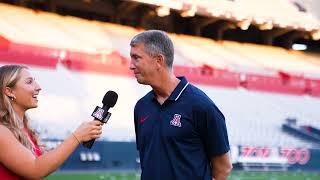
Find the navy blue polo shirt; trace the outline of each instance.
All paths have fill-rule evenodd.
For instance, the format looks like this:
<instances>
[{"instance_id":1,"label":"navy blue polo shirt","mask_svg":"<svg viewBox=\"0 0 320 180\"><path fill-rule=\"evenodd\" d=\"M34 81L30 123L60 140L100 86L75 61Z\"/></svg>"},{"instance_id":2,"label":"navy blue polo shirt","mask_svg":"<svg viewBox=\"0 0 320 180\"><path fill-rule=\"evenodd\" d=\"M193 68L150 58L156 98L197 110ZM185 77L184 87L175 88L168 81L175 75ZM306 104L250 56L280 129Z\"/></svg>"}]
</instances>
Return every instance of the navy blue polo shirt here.
<instances>
[{"instance_id":1,"label":"navy blue polo shirt","mask_svg":"<svg viewBox=\"0 0 320 180\"><path fill-rule=\"evenodd\" d=\"M166 101L161 106L158 102L153 91L151 91L138 101L134 110L134 119L136 135L136 142L139 153L142 172L141 179L144 180L212 180L210 160L213 157L224 154L230 150L224 116L209 97L199 89L188 82L184 77L180 77L180 82Z\"/></svg>"}]
</instances>

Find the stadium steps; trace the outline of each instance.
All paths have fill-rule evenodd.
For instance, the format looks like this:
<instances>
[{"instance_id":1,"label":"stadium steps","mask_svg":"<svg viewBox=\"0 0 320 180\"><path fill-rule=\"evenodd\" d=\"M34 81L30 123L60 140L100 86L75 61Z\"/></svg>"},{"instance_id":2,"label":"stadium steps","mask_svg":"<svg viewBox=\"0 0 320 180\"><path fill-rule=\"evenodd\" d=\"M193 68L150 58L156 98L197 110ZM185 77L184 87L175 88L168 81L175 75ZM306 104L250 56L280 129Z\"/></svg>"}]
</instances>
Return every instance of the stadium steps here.
<instances>
[{"instance_id":1,"label":"stadium steps","mask_svg":"<svg viewBox=\"0 0 320 180\"><path fill-rule=\"evenodd\" d=\"M278 71L282 71L286 72L290 74L302 75L307 72L317 74L319 75L320 70L320 66L315 66L315 65L301 59L293 54L289 51L279 47L275 47L260 45L246 43L242 43L226 41L222 44L226 47L231 50L233 50L247 57L259 64L263 67L269 69L273 69Z\"/></svg>"},{"instance_id":2,"label":"stadium steps","mask_svg":"<svg viewBox=\"0 0 320 180\"><path fill-rule=\"evenodd\" d=\"M250 59L246 57L239 56L239 54L229 51L220 44L224 42L223 41L219 43L213 40L205 38L191 36L183 35L179 35L179 37L183 42L184 40L184 44L188 44L192 46L197 47L210 54L210 58L201 59L201 61L205 64L211 65L211 66L215 67L216 62L218 62L223 63L224 67L232 71L239 72L247 72L265 74L271 74L270 70L264 70L264 69L261 65L257 64L253 61L250 61Z\"/></svg>"},{"instance_id":3,"label":"stadium steps","mask_svg":"<svg viewBox=\"0 0 320 180\"><path fill-rule=\"evenodd\" d=\"M110 41L109 36L104 30L101 23L96 21L91 21L83 19L70 16L60 17L62 16L51 14L53 13L48 13L42 12L39 16L44 19L48 22L53 24L56 28L63 32L68 36L72 37L78 41L79 49L82 49L83 52L94 53L98 53L104 51L109 51L112 49L112 45ZM79 47L83 46L82 48Z\"/></svg>"},{"instance_id":4,"label":"stadium steps","mask_svg":"<svg viewBox=\"0 0 320 180\"><path fill-rule=\"evenodd\" d=\"M320 145L320 136L317 135L305 130L305 128L293 125L286 123L285 122L282 126L282 129L284 132L294 136L303 139L301 140L309 141L313 143L318 143L316 144Z\"/></svg>"},{"instance_id":5,"label":"stadium steps","mask_svg":"<svg viewBox=\"0 0 320 180\"><path fill-rule=\"evenodd\" d=\"M75 42L73 38L68 36L59 30L53 25L44 20L39 16L38 12L29 9L23 8L18 8L14 6L2 4L0 6L0 33L10 40L17 43L25 44L29 44L46 47L57 48L63 49L64 48L68 48L74 46L74 44L80 44L77 42Z\"/></svg>"}]
</instances>

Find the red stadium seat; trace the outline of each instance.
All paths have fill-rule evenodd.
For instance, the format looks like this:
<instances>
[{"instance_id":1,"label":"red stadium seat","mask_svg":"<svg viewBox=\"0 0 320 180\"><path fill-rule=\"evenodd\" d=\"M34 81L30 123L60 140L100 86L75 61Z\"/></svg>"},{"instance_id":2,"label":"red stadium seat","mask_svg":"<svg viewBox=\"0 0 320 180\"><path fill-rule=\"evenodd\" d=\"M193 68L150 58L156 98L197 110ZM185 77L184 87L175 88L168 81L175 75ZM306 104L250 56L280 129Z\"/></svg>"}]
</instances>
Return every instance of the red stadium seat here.
<instances>
[{"instance_id":1,"label":"red stadium seat","mask_svg":"<svg viewBox=\"0 0 320 180\"><path fill-rule=\"evenodd\" d=\"M9 45L9 41L5 38L1 36L0 37L0 51L4 51L8 50Z\"/></svg>"}]
</instances>

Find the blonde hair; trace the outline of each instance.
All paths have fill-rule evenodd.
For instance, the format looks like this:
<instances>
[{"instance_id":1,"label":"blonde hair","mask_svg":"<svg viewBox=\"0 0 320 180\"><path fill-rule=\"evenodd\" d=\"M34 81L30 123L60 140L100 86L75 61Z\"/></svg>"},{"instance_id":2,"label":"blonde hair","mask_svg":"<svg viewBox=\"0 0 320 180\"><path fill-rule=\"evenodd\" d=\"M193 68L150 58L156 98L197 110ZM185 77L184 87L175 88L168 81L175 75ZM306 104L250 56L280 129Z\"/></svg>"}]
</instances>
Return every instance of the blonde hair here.
<instances>
[{"instance_id":1,"label":"blonde hair","mask_svg":"<svg viewBox=\"0 0 320 180\"><path fill-rule=\"evenodd\" d=\"M2 94L0 97L0 123L8 128L12 132L19 142L34 153L35 152L35 148L33 144L32 139L37 145L38 139L35 131L31 129L28 123L28 119L24 114L23 121L18 117L12 105L12 100L8 96L4 94L5 87L14 88L17 82L21 78L20 74L23 69L28 69L28 67L21 65L5 65L0 68L0 89L2 90ZM31 136L32 140L28 137Z\"/></svg>"}]
</instances>

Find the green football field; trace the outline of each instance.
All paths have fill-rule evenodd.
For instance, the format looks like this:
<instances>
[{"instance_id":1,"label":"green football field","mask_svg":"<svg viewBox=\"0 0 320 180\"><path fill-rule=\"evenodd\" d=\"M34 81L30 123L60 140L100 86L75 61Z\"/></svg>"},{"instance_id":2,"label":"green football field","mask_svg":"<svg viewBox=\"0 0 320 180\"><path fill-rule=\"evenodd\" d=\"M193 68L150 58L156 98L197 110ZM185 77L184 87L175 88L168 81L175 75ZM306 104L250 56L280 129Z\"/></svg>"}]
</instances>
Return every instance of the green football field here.
<instances>
[{"instance_id":1,"label":"green football field","mask_svg":"<svg viewBox=\"0 0 320 180\"><path fill-rule=\"evenodd\" d=\"M320 180L320 173L293 172L252 172L234 171L228 179L231 180ZM139 173L110 172L106 173L100 172L88 172L90 173L82 172L77 173L55 173L44 179L49 180L139 180Z\"/></svg>"}]
</instances>

